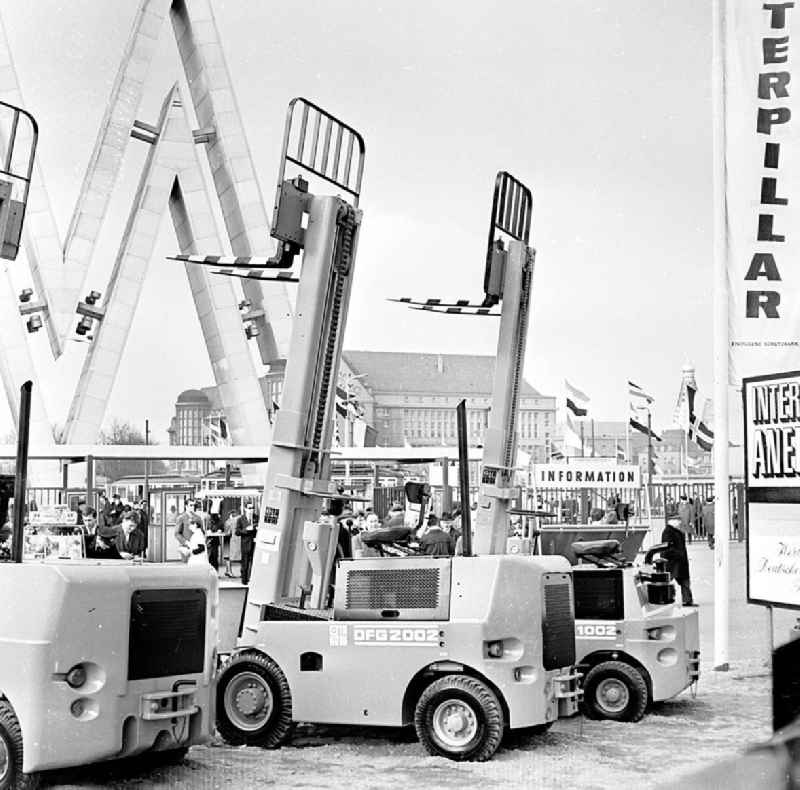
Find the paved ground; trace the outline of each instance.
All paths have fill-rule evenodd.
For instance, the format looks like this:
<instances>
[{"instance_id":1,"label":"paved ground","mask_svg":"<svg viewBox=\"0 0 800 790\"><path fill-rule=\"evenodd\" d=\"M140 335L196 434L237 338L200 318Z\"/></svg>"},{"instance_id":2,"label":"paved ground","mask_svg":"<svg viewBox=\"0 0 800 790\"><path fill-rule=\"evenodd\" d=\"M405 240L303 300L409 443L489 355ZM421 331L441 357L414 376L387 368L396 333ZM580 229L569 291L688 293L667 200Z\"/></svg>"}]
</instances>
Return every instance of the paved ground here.
<instances>
[{"instance_id":1,"label":"paved ground","mask_svg":"<svg viewBox=\"0 0 800 790\"><path fill-rule=\"evenodd\" d=\"M416 788L497 787L564 788L680 787L682 776L737 752L748 743L766 739L770 733L770 696L768 622L764 609L745 604L744 545L731 545L730 672L713 672L713 554L702 544L689 546L694 592L700 606L702 675L696 698L687 693L659 706L636 725L589 721L580 717L559 721L544 737L513 737L489 764L459 764L427 756L408 731L364 730L340 727L302 727L290 746L274 751L228 747L220 743L193 748L181 766L147 770L139 766L94 767L46 778L50 788L213 788L266 786L280 788ZM786 641L796 616L787 612L775 612L775 643Z\"/></svg>"}]
</instances>

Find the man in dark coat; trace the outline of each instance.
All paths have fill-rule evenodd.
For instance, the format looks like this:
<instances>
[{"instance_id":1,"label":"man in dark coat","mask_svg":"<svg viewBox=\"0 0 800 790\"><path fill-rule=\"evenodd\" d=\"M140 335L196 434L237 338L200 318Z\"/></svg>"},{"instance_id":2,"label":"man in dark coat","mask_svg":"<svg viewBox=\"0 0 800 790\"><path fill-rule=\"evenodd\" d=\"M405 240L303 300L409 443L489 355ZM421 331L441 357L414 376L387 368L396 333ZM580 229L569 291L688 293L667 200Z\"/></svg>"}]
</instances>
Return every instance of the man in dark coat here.
<instances>
[{"instance_id":1,"label":"man in dark coat","mask_svg":"<svg viewBox=\"0 0 800 790\"><path fill-rule=\"evenodd\" d=\"M662 557L667 560L668 570L681 589L682 602L683 606L696 606L693 599L690 583L690 577L689 564L684 533L681 528L681 522L679 518L669 518L661 536L661 542L668 544L667 548L661 552Z\"/></svg>"},{"instance_id":2,"label":"man in dark coat","mask_svg":"<svg viewBox=\"0 0 800 790\"><path fill-rule=\"evenodd\" d=\"M248 503L245 508L245 513L237 518L235 529L235 534L241 537L241 578L242 584L249 584L255 545L255 540L258 524L258 517L255 511L253 503Z\"/></svg>"}]
</instances>

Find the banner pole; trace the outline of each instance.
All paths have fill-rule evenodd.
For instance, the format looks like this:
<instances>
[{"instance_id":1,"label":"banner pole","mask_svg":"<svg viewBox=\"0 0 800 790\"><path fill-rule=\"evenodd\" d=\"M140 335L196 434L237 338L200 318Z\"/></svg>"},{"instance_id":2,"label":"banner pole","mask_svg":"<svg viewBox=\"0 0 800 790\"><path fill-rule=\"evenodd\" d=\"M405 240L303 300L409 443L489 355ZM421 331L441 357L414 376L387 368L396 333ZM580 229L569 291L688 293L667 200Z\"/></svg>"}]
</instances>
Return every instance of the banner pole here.
<instances>
[{"instance_id":1,"label":"banner pole","mask_svg":"<svg viewBox=\"0 0 800 790\"><path fill-rule=\"evenodd\" d=\"M729 435L728 412L729 364L729 298L728 294L726 242L727 208L726 204L725 87L724 63L725 53L725 0L712 0L712 57L711 70L712 94L713 190L713 314L714 388L714 442L713 453L715 500L715 521L720 539L715 542L714 573L714 670L725 671L729 670L729 550L728 527L730 522L728 489L729 473Z\"/></svg>"}]
</instances>

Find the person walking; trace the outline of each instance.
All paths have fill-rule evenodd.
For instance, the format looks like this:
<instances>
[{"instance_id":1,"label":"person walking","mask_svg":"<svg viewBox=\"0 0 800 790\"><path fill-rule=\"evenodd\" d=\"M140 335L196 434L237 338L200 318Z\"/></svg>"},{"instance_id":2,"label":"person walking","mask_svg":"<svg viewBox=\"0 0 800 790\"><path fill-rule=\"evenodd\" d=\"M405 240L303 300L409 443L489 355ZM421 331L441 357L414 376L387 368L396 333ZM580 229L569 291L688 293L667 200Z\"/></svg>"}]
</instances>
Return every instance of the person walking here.
<instances>
[{"instance_id":1,"label":"person walking","mask_svg":"<svg viewBox=\"0 0 800 790\"><path fill-rule=\"evenodd\" d=\"M248 585L250 579L258 521L253 503L248 503L245 508L245 513L238 518L236 523L235 534L241 538L241 578L242 584Z\"/></svg>"},{"instance_id":2,"label":"person walking","mask_svg":"<svg viewBox=\"0 0 800 790\"><path fill-rule=\"evenodd\" d=\"M715 544L715 525L714 500L714 496L708 496L702 508L702 514L703 522L707 538L709 548L714 550Z\"/></svg>"},{"instance_id":3,"label":"person walking","mask_svg":"<svg viewBox=\"0 0 800 790\"><path fill-rule=\"evenodd\" d=\"M668 520L661 537L661 542L667 544L667 548L660 553L667 562L667 568L674 579L680 587L683 606L697 606L693 599L690 581L690 571L685 537L680 519L676 517Z\"/></svg>"}]
</instances>

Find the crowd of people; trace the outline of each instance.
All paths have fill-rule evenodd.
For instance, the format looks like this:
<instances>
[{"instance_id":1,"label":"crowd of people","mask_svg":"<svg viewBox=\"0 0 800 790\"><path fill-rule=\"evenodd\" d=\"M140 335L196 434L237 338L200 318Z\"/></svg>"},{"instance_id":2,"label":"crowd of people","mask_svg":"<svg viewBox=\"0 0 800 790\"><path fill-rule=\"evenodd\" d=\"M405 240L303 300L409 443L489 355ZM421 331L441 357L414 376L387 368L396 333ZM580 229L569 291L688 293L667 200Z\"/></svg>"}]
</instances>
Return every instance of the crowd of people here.
<instances>
[{"instance_id":1,"label":"crowd of people","mask_svg":"<svg viewBox=\"0 0 800 790\"><path fill-rule=\"evenodd\" d=\"M90 558L107 559L127 559L144 558L147 550L149 515L146 503L142 500L129 503L123 503L119 494L113 494L110 499L102 492L98 498L98 509L90 507L83 499L77 505L77 523L83 534L86 556Z\"/></svg>"},{"instance_id":2,"label":"crowd of people","mask_svg":"<svg viewBox=\"0 0 800 790\"><path fill-rule=\"evenodd\" d=\"M699 496L691 497L683 493L677 501L668 497L665 503L665 518L670 519L678 518L681 530L687 542L691 543L694 539L705 535L709 548L714 548L715 536L714 509L714 497L710 495L704 498Z\"/></svg>"},{"instance_id":3,"label":"crowd of people","mask_svg":"<svg viewBox=\"0 0 800 790\"><path fill-rule=\"evenodd\" d=\"M383 532L387 538L396 538L399 542L408 543L413 542L418 552L430 556L451 556L460 553L461 539L461 509L457 504L451 512L443 512L440 518L430 512L421 526L417 526L418 515L410 511L407 514L402 504L393 504L383 522L371 507L356 512L344 511L337 517L349 540L349 554L345 547L343 554L356 558L380 556L380 550L376 548L370 537Z\"/></svg>"},{"instance_id":4,"label":"crowd of people","mask_svg":"<svg viewBox=\"0 0 800 790\"><path fill-rule=\"evenodd\" d=\"M234 554L232 536L238 537L237 558L240 562L241 583L247 584L250 578L255 545L255 537L258 526L258 515L253 502L246 503L241 511L233 510L226 514L222 512L220 499L214 498L205 502L189 498L186 502L184 512L177 516L173 533L176 541L181 559L188 564L208 564L219 572L222 565L225 577L234 579L233 564Z\"/></svg>"}]
</instances>

